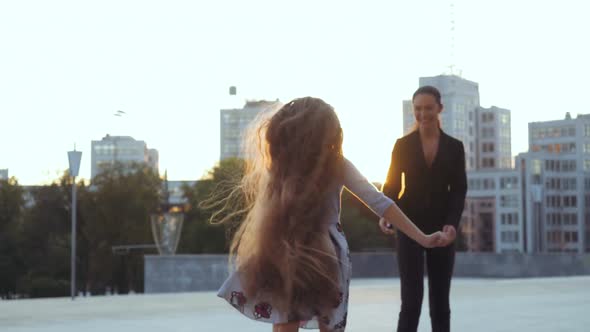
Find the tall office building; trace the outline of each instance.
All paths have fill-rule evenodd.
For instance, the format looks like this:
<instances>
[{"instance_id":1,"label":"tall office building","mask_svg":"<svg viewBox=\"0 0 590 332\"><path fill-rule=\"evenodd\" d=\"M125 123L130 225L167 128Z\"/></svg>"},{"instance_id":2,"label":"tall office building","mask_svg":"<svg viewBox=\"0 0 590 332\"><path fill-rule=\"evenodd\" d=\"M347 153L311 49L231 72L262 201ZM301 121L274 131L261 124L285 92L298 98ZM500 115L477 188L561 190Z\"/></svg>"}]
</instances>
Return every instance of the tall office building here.
<instances>
[{"instance_id":1,"label":"tall office building","mask_svg":"<svg viewBox=\"0 0 590 332\"><path fill-rule=\"evenodd\" d=\"M590 251L590 114L582 115L573 118L568 114L561 120L529 123L529 152L518 154L516 164L523 177L523 199L525 203L526 225L526 248L528 252L560 252L581 253Z\"/></svg>"},{"instance_id":2,"label":"tall office building","mask_svg":"<svg viewBox=\"0 0 590 332\"><path fill-rule=\"evenodd\" d=\"M403 100L402 104L403 110L403 134L405 135L411 132L414 127L415 121L415 117L413 111L413 107L412 100Z\"/></svg>"},{"instance_id":3,"label":"tall office building","mask_svg":"<svg viewBox=\"0 0 590 332\"><path fill-rule=\"evenodd\" d=\"M263 101L248 101L243 108L235 109L222 109L220 112L220 160L235 157L243 158L242 146L245 135L249 126L251 125L258 115L266 111L271 111L283 105L278 101Z\"/></svg>"},{"instance_id":4,"label":"tall office building","mask_svg":"<svg viewBox=\"0 0 590 332\"><path fill-rule=\"evenodd\" d=\"M101 141L92 141L91 146L91 179L100 173L102 167L113 164L117 162L125 164L136 163L144 163L158 173L159 163L159 155L157 150L147 148L147 144L143 141L136 140L128 136L114 136L106 135Z\"/></svg>"},{"instance_id":5,"label":"tall office building","mask_svg":"<svg viewBox=\"0 0 590 332\"><path fill-rule=\"evenodd\" d=\"M465 207L462 218L462 232L466 239L468 251L484 251L500 253L505 252L524 252L524 237L523 228L524 224L523 205L521 193L521 174L515 169L493 169L487 170L469 171L467 175L468 181L468 190Z\"/></svg>"},{"instance_id":6,"label":"tall office building","mask_svg":"<svg viewBox=\"0 0 590 332\"><path fill-rule=\"evenodd\" d=\"M513 168L512 162L511 139L511 121L510 112L511 111L493 106L490 108L477 107L476 112L477 119L475 128L476 156L476 169L509 169Z\"/></svg>"}]
</instances>

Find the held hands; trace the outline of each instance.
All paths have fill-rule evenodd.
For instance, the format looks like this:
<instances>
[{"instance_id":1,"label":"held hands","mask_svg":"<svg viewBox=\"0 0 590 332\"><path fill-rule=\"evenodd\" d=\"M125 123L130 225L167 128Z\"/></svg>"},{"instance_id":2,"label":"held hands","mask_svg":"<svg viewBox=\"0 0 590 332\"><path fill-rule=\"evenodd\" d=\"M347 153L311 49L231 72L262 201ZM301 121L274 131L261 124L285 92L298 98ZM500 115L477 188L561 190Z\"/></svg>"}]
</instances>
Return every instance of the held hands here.
<instances>
[{"instance_id":1,"label":"held hands","mask_svg":"<svg viewBox=\"0 0 590 332\"><path fill-rule=\"evenodd\" d=\"M454 242L454 241L456 238L456 230L454 226L450 225L445 225L442 231L444 235L446 238L446 243L442 246L447 246Z\"/></svg>"},{"instance_id":2,"label":"held hands","mask_svg":"<svg viewBox=\"0 0 590 332\"><path fill-rule=\"evenodd\" d=\"M444 247L448 246L453 243L456 237L456 231L454 226L450 225L445 225L442 232L440 231L427 235L425 240L420 243L423 247L428 248L440 247Z\"/></svg>"},{"instance_id":3,"label":"held hands","mask_svg":"<svg viewBox=\"0 0 590 332\"><path fill-rule=\"evenodd\" d=\"M440 231L427 235L425 235L418 241L420 245L426 248L440 247L444 247L449 245L455 241L456 235L456 231L454 226L450 225L444 225L442 232ZM387 235L391 235L395 233L393 225L387 222L387 220L382 217L379 221L379 226L383 233Z\"/></svg>"},{"instance_id":4,"label":"held hands","mask_svg":"<svg viewBox=\"0 0 590 332\"><path fill-rule=\"evenodd\" d=\"M421 241L419 241L419 244L424 247L427 248L443 247L447 241L447 240L444 233L440 231L427 235L425 235L424 239Z\"/></svg>"}]
</instances>

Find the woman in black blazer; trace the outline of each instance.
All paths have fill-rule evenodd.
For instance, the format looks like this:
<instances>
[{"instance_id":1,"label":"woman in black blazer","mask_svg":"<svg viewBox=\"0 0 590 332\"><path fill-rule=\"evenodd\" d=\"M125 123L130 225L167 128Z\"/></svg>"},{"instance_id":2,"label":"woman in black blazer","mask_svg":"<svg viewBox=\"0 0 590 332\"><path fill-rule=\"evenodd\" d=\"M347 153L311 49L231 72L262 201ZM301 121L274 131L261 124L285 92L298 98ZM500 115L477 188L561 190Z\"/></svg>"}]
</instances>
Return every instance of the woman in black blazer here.
<instances>
[{"instance_id":1,"label":"woman in black blazer","mask_svg":"<svg viewBox=\"0 0 590 332\"><path fill-rule=\"evenodd\" d=\"M416 331L420 315L423 295L424 262L425 256L428 278L431 325L434 332L450 330L450 312L449 295L455 255L454 241L464 206L467 187L466 183L465 156L462 142L444 133L440 128L439 115L443 109L440 93L436 88L429 86L418 88L412 98L417 129L396 141L386 182L383 187L383 192L397 203L402 210L423 232L428 233L442 230L446 238L445 247L426 249L400 232L398 234L398 246L397 250L401 284L401 308L397 332ZM388 235L394 231L382 219L379 226Z\"/></svg>"}]
</instances>

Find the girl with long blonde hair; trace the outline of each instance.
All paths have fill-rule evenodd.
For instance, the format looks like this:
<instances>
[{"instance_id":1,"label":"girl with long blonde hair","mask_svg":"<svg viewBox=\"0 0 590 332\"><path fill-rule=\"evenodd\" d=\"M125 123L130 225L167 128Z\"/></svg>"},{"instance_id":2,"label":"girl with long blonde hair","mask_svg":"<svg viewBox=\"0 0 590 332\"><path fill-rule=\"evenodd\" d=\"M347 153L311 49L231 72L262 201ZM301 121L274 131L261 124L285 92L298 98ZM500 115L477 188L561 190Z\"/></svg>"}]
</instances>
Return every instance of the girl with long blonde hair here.
<instances>
[{"instance_id":1,"label":"girl with long blonde hair","mask_svg":"<svg viewBox=\"0 0 590 332\"><path fill-rule=\"evenodd\" d=\"M253 140L246 144L246 170L239 186L234 188L245 201L239 204L244 210L226 214L223 208L233 204L231 195L219 204L222 208L213 217L223 215L222 222L235 218L235 213L245 212L245 216L233 238L230 249L234 269L217 294L248 317L255 320L272 323L274 332L296 331L300 328L318 328L322 331L344 331L346 325L351 267L348 246L339 219L341 190L345 187L358 197L375 213L425 247L433 247L441 244L443 236L440 231L427 236L415 226L392 201L370 184L342 154L342 130L337 116L332 107L320 99L308 97L292 100L253 129Z\"/></svg>"}]
</instances>

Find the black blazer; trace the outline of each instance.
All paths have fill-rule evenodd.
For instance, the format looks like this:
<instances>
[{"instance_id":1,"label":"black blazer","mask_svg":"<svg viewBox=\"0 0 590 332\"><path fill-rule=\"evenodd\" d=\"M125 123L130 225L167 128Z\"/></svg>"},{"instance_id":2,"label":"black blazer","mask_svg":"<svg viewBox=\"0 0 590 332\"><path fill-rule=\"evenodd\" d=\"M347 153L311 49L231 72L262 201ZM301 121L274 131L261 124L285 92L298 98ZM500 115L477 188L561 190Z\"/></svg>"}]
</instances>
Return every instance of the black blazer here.
<instances>
[{"instance_id":1,"label":"black blazer","mask_svg":"<svg viewBox=\"0 0 590 332\"><path fill-rule=\"evenodd\" d=\"M429 233L441 230L444 225L453 225L459 231L458 227L464 207L467 188L464 148L462 142L448 135L441 131L441 135L437 152L431 167L427 166L422 147L420 136L417 130L397 140L393 149L391 162L386 182L383 187L383 192L397 203L401 210L423 231ZM405 189L402 196L398 197L402 188L402 172L404 176Z\"/></svg>"}]
</instances>

